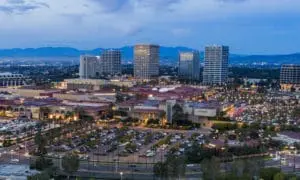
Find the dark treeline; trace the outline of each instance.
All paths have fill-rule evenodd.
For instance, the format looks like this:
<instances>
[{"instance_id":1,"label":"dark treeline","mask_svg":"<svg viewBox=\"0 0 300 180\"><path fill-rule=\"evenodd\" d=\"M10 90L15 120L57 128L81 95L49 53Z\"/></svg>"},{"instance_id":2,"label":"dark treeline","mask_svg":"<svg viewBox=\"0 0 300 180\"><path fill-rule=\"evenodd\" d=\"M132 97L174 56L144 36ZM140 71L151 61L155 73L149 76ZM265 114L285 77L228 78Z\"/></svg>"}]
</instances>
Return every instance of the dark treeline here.
<instances>
[{"instance_id":1,"label":"dark treeline","mask_svg":"<svg viewBox=\"0 0 300 180\"><path fill-rule=\"evenodd\" d=\"M241 67L232 67L230 68L229 69L229 76L235 78L249 78L266 79L279 79L280 77L280 68L265 68Z\"/></svg>"}]
</instances>

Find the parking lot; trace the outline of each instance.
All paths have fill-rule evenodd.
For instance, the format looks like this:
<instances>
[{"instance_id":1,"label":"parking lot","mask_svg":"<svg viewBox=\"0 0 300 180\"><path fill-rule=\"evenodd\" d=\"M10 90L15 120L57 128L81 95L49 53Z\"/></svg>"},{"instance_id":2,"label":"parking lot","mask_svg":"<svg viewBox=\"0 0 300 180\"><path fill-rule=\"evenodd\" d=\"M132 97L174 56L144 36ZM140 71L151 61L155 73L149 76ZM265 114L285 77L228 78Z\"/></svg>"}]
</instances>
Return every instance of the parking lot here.
<instances>
[{"instance_id":1,"label":"parking lot","mask_svg":"<svg viewBox=\"0 0 300 180\"><path fill-rule=\"evenodd\" d=\"M49 157L55 157L57 158L62 157L67 153L72 152L78 154L81 160L85 160L103 162L116 162L153 163L165 160L165 156L172 148L178 150L177 154L185 152L182 144L191 145L190 138L191 134L176 133L176 131L170 132L164 132L154 131L147 129L135 129L115 127L106 128L106 127L92 126L94 127L89 127L76 131L76 133L68 133L59 138L55 138L47 150Z\"/></svg>"}]
</instances>

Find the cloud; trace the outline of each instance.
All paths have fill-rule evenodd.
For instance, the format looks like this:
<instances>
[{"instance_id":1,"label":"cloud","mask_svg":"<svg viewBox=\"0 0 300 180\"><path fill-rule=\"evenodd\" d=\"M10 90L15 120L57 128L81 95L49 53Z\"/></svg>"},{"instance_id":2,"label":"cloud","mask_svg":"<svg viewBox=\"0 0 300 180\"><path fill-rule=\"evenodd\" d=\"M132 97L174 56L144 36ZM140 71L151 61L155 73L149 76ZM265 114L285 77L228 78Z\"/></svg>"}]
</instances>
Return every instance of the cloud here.
<instances>
[{"instance_id":1,"label":"cloud","mask_svg":"<svg viewBox=\"0 0 300 180\"><path fill-rule=\"evenodd\" d=\"M25 4L25 0L7 0L7 3L10 4Z\"/></svg>"},{"instance_id":2,"label":"cloud","mask_svg":"<svg viewBox=\"0 0 300 180\"><path fill-rule=\"evenodd\" d=\"M246 0L216 0L218 1L228 3L238 3L248 1Z\"/></svg>"},{"instance_id":3,"label":"cloud","mask_svg":"<svg viewBox=\"0 0 300 180\"><path fill-rule=\"evenodd\" d=\"M130 26L129 26L121 31L123 31L123 36L135 36L142 32L143 30L143 28L137 25L136 26L132 25Z\"/></svg>"},{"instance_id":4,"label":"cloud","mask_svg":"<svg viewBox=\"0 0 300 180\"><path fill-rule=\"evenodd\" d=\"M86 14L82 13L70 13L72 14L68 13L64 13L60 14L62 17L67 18L67 19L72 21L73 22L77 24L82 23L84 18L86 17Z\"/></svg>"},{"instance_id":5,"label":"cloud","mask_svg":"<svg viewBox=\"0 0 300 180\"><path fill-rule=\"evenodd\" d=\"M129 4L129 0L88 0L92 3L97 4L102 8L102 11L107 12L112 12L119 11L124 6Z\"/></svg>"},{"instance_id":6,"label":"cloud","mask_svg":"<svg viewBox=\"0 0 300 180\"><path fill-rule=\"evenodd\" d=\"M171 33L175 36L186 36L190 34L191 33L191 29L187 28L175 28L171 30Z\"/></svg>"},{"instance_id":7,"label":"cloud","mask_svg":"<svg viewBox=\"0 0 300 180\"><path fill-rule=\"evenodd\" d=\"M76 42L76 45L87 47L100 46L112 46L125 45L121 43L134 43L141 40L145 41L150 40L157 43L173 43L177 46L184 42L188 45L200 47L201 43L214 43L223 42L227 44L234 41L237 45L240 38L245 42L249 42L256 38L262 41L263 37L270 37L273 32L280 27L283 32L287 28L293 31L299 30L300 22L292 19L296 19L300 17L300 13L299 8L300 4L300 0L0 0L0 23L6 25L1 27L0 36L0 40L9 36L12 40L8 43L14 43L18 46L29 46L19 42L23 36L30 37L26 42L34 44L39 44L55 42ZM6 46L7 42L1 41L0 46ZM288 26L282 23L292 23ZM248 38L250 33L252 36L251 40ZM276 36L271 39L277 39Z\"/></svg>"},{"instance_id":8,"label":"cloud","mask_svg":"<svg viewBox=\"0 0 300 180\"><path fill-rule=\"evenodd\" d=\"M122 11L124 12L137 11L140 9L144 10L146 9L150 9L154 11L165 10L170 10L169 7L183 0L87 0L93 3L99 5L102 11L105 12L118 12Z\"/></svg>"},{"instance_id":9,"label":"cloud","mask_svg":"<svg viewBox=\"0 0 300 180\"><path fill-rule=\"evenodd\" d=\"M0 12L6 13L7 14L11 14L15 13L16 14L20 14L37 9L45 7L49 8L49 5L43 2L30 1L20 0L6 0L4 3L0 4Z\"/></svg>"}]
</instances>

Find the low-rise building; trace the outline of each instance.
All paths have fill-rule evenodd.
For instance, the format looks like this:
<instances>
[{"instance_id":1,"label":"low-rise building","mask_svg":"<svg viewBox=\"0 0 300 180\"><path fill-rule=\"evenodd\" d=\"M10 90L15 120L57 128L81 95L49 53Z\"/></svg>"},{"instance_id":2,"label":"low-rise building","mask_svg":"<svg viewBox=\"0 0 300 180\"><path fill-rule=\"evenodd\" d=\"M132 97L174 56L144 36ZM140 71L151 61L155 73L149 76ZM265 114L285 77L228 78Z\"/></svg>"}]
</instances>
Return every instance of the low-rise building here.
<instances>
[{"instance_id":1,"label":"low-rise building","mask_svg":"<svg viewBox=\"0 0 300 180\"><path fill-rule=\"evenodd\" d=\"M15 74L7 72L5 73L0 73L0 87L18 87L26 85L26 77L25 77L21 74Z\"/></svg>"},{"instance_id":2,"label":"low-rise building","mask_svg":"<svg viewBox=\"0 0 300 180\"><path fill-rule=\"evenodd\" d=\"M62 92L54 93L52 97L64 100L83 101L102 102L109 102L113 103L116 102L116 94L115 92L107 91L99 91L97 92Z\"/></svg>"},{"instance_id":3,"label":"low-rise building","mask_svg":"<svg viewBox=\"0 0 300 180\"><path fill-rule=\"evenodd\" d=\"M126 87L132 87L135 85L135 81L126 79L114 79L110 80L100 79L65 79L63 83L62 81L60 88L63 89L73 90L82 89L92 91L97 91L101 89L103 87L111 85L113 86Z\"/></svg>"}]
</instances>

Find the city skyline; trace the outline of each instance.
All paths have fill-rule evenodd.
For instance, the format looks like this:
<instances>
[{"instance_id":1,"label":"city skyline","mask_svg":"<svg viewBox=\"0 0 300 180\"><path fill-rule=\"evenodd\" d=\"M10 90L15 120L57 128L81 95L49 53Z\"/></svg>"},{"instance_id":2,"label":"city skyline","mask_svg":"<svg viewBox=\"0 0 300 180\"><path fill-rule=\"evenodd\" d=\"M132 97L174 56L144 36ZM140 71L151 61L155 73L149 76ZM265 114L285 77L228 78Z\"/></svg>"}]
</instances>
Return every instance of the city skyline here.
<instances>
[{"instance_id":1,"label":"city skyline","mask_svg":"<svg viewBox=\"0 0 300 180\"><path fill-rule=\"evenodd\" d=\"M300 35L300 0L0 0L0 179L56 180L61 179L117 179L124 180L185 179L222 180L233 179L250 180L255 179L270 180L300 180Z\"/></svg>"},{"instance_id":2,"label":"city skyline","mask_svg":"<svg viewBox=\"0 0 300 180\"><path fill-rule=\"evenodd\" d=\"M168 46L185 46L198 49L210 44L225 44L231 47L232 52L243 54L286 54L298 52L299 42L293 40L298 38L299 23L296 19L300 16L297 8L300 2L296 0L267 0L262 2L258 0L172 0L165 1L133 0L105 0L101 1L89 0L64 1L60 2L56 0L50 2L43 0L30 1L26 0L7 0L0 3L0 22L6 25L1 27L0 38L1 38L0 49L54 46L65 46L83 49L91 49L99 47L120 47L127 44L135 44L143 42L158 44Z\"/></svg>"}]
</instances>

